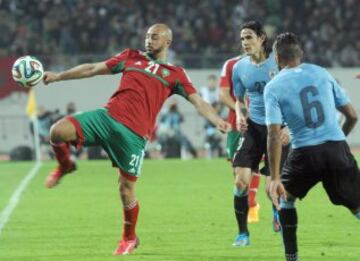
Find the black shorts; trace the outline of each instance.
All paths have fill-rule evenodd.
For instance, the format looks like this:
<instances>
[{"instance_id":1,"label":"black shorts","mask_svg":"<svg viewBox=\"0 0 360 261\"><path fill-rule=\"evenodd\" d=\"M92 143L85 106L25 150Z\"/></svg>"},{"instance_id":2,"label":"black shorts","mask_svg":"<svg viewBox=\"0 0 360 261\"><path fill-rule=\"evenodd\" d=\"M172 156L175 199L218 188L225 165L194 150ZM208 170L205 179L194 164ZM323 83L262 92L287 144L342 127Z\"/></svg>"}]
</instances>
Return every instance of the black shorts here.
<instances>
[{"instance_id":1,"label":"black shorts","mask_svg":"<svg viewBox=\"0 0 360 261\"><path fill-rule=\"evenodd\" d=\"M251 168L252 170L257 172L261 159L265 154L265 165L260 171L262 175L268 176L270 175L269 168L267 153L267 126L258 124L249 119L247 120L248 128L243 137L243 139L240 139L241 144L239 144L239 148L235 155L233 162L233 167L238 167ZM287 157L288 151L289 146L284 146L282 156L282 166L285 161Z\"/></svg>"},{"instance_id":2,"label":"black shorts","mask_svg":"<svg viewBox=\"0 0 360 261\"><path fill-rule=\"evenodd\" d=\"M356 161L350 151L348 144L344 141L329 141L323 144L295 149L292 150L289 155L282 170L281 178L286 190L295 197L301 198L305 197L308 191L316 184L321 181L332 203L336 205L343 205L351 209L355 209L360 207L360 173Z\"/></svg>"},{"instance_id":3,"label":"black shorts","mask_svg":"<svg viewBox=\"0 0 360 261\"><path fill-rule=\"evenodd\" d=\"M263 156L266 152L267 133L267 129L266 125L260 125L256 123L249 119L247 120L248 128L240 142L238 150L235 155L233 162L233 167L241 167L250 168L256 171Z\"/></svg>"}]
</instances>

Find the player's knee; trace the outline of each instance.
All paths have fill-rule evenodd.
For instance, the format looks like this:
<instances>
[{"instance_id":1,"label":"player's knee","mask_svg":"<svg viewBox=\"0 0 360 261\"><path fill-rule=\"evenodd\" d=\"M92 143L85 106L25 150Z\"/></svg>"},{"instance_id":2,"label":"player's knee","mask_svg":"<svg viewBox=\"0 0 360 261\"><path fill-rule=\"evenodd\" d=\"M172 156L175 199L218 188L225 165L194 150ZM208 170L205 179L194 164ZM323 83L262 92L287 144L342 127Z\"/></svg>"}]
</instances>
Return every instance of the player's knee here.
<instances>
[{"instance_id":1,"label":"player's knee","mask_svg":"<svg viewBox=\"0 0 360 261\"><path fill-rule=\"evenodd\" d=\"M250 180L250 175L249 173L249 178L246 173L241 168L237 168L237 166L234 171L235 171L235 179L234 183L235 187L239 189L240 190L244 190L248 188Z\"/></svg>"},{"instance_id":2,"label":"player's knee","mask_svg":"<svg viewBox=\"0 0 360 261\"><path fill-rule=\"evenodd\" d=\"M67 141L71 141L76 134L72 129L73 125L72 127L71 123L64 119L62 119L51 126L50 131L50 141L53 143L57 143Z\"/></svg>"},{"instance_id":3,"label":"player's knee","mask_svg":"<svg viewBox=\"0 0 360 261\"><path fill-rule=\"evenodd\" d=\"M62 141L61 138L62 131L60 126L56 123L52 125L50 129L50 141L53 143L57 143Z\"/></svg>"},{"instance_id":4,"label":"player's knee","mask_svg":"<svg viewBox=\"0 0 360 261\"><path fill-rule=\"evenodd\" d=\"M249 183L250 181L248 177L247 179L247 176L242 173L236 173L235 180L235 185L238 189L242 190L247 189L248 185L249 187Z\"/></svg>"},{"instance_id":5,"label":"player's knee","mask_svg":"<svg viewBox=\"0 0 360 261\"><path fill-rule=\"evenodd\" d=\"M247 189L248 185L245 181L240 179L236 179L235 182L235 187L240 190L244 190Z\"/></svg>"},{"instance_id":6,"label":"player's knee","mask_svg":"<svg viewBox=\"0 0 360 261\"><path fill-rule=\"evenodd\" d=\"M238 175L235 179L234 190L234 195L239 197L246 196L248 193L248 182L240 177Z\"/></svg>"}]
</instances>

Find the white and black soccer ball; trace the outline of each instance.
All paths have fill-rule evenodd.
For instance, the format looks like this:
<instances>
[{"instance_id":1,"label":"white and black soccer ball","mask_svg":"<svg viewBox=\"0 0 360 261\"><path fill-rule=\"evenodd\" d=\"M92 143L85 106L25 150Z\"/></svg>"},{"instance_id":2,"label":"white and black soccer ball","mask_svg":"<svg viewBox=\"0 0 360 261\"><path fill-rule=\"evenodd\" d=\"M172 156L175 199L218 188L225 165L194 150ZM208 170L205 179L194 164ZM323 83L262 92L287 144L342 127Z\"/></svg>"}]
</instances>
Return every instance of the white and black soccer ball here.
<instances>
[{"instance_id":1,"label":"white and black soccer ball","mask_svg":"<svg viewBox=\"0 0 360 261\"><path fill-rule=\"evenodd\" d=\"M12 76L15 82L22 86L22 87L29 88L34 86L39 83L42 79L44 75L44 72L43 67L40 61L36 58L32 56L25 56L18 58L15 62L12 68Z\"/></svg>"}]
</instances>

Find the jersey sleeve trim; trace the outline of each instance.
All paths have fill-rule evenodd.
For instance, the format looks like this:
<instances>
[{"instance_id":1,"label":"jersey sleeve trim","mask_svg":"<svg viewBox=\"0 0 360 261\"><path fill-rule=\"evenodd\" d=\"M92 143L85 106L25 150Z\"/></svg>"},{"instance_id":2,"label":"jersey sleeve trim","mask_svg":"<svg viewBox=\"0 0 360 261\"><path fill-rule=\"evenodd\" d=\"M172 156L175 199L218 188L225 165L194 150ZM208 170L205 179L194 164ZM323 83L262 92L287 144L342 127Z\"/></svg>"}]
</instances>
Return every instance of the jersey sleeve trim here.
<instances>
[{"instance_id":1,"label":"jersey sleeve trim","mask_svg":"<svg viewBox=\"0 0 360 261\"><path fill-rule=\"evenodd\" d=\"M125 61L123 61L119 62L116 66L112 66L112 68L110 64L106 63L107 66L113 74L116 74L122 72L123 68L124 70Z\"/></svg>"},{"instance_id":2,"label":"jersey sleeve trim","mask_svg":"<svg viewBox=\"0 0 360 261\"><path fill-rule=\"evenodd\" d=\"M185 98L186 99L188 99L189 95L193 94L192 93L188 93L186 92L184 86L180 83L179 79L178 81L177 79L174 87L172 91L172 94L177 94ZM192 92L194 93L197 91Z\"/></svg>"}]
</instances>

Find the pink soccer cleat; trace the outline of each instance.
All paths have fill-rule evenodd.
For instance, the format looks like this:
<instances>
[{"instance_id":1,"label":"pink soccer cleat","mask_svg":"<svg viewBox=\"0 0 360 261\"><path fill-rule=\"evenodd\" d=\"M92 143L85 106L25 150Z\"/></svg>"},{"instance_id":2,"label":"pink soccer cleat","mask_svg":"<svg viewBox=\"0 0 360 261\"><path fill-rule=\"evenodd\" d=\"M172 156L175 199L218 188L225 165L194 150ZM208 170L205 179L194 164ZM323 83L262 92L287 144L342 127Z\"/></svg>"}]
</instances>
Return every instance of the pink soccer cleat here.
<instances>
[{"instance_id":1,"label":"pink soccer cleat","mask_svg":"<svg viewBox=\"0 0 360 261\"><path fill-rule=\"evenodd\" d=\"M119 244L118 248L113 252L113 255L128 255L134 251L139 245L139 240L137 237L133 240L126 240L122 239Z\"/></svg>"},{"instance_id":2,"label":"pink soccer cleat","mask_svg":"<svg viewBox=\"0 0 360 261\"><path fill-rule=\"evenodd\" d=\"M59 166L54 169L47 178L45 182L45 186L48 188L52 188L57 185L63 176L72 172L76 170L76 164L73 162L71 162L70 166L66 168Z\"/></svg>"}]
</instances>

